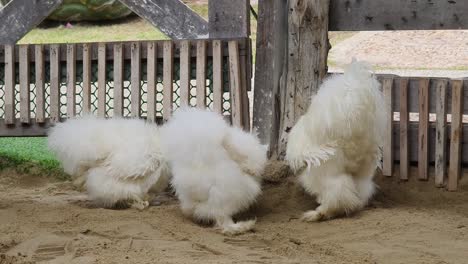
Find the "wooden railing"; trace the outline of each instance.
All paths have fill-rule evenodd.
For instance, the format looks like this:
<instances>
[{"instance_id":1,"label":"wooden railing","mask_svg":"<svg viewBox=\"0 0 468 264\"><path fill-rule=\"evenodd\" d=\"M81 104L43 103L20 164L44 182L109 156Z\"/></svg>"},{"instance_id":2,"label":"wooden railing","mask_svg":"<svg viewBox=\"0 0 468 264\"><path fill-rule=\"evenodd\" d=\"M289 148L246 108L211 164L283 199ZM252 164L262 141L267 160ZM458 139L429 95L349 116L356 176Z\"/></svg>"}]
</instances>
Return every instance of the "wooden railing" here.
<instances>
[{"instance_id":1,"label":"wooden railing","mask_svg":"<svg viewBox=\"0 0 468 264\"><path fill-rule=\"evenodd\" d=\"M150 121L161 122L168 119L174 109L182 105L210 108L224 115L235 125L249 129L249 117L247 92L250 82L249 39L230 40L158 41L67 44L0 46L0 65L0 136L36 136L45 135L49 126L74 116L90 112L102 117L122 116L144 118Z\"/></svg>"}]
</instances>

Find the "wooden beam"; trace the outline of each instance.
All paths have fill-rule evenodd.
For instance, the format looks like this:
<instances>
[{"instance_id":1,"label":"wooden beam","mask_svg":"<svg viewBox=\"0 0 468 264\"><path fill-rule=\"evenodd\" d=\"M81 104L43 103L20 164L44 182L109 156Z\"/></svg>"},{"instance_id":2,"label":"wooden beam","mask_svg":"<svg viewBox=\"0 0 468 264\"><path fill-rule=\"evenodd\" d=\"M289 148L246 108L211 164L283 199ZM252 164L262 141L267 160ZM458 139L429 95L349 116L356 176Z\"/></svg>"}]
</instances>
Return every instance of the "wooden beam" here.
<instances>
[{"instance_id":1,"label":"wooden beam","mask_svg":"<svg viewBox=\"0 0 468 264\"><path fill-rule=\"evenodd\" d=\"M429 124L429 78L424 78L420 80L419 89L419 130L418 145L418 159L419 157L418 166L418 176L420 180L428 180L428 148L429 140L428 142Z\"/></svg>"},{"instance_id":2,"label":"wooden beam","mask_svg":"<svg viewBox=\"0 0 468 264\"><path fill-rule=\"evenodd\" d=\"M216 39L227 38L248 37L250 34L250 18L249 1L245 0L214 0L209 2L209 34L210 38L218 38Z\"/></svg>"},{"instance_id":3,"label":"wooden beam","mask_svg":"<svg viewBox=\"0 0 468 264\"><path fill-rule=\"evenodd\" d=\"M280 84L286 80L285 69L287 58L287 39L284 37L287 33L287 1L281 0L259 0L258 24L256 46L256 59L254 85L255 87L253 109L253 131L257 132L261 143L269 146L269 156L273 154L278 142L279 118L281 111L279 102Z\"/></svg>"},{"instance_id":4,"label":"wooden beam","mask_svg":"<svg viewBox=\"0 0 468 264\"><path fill-rule=\"evenodd\" d=\"M385 134L385 140L383 146L383 165L382 174L389 177L393 175L393 156L394 158L393 151L393 136L392 129L393 113L391 110L386 117L386 121L388 125L388 128ZM382 87L384 96L385 104L391 106L393 99L393 86L394 82L393 78L384 78Z\"/></svg>"},{"instance_id":5,"label":"wooden beam","mask_svg":"<svg viewBox=\"0 0 468 264\"><path fill-rule=\"evenodd\" d=\"M458 182L461 175L462 146L463 128L462 120L463 90L463 80L458 80L453 82L452 89L452 116L451 129L450 152L450 157L447 188L449 191L453 191L457 190L458 186Z\"/></svg>"},{"instance_id":6,"label":"wooden beam","mask_svg":"<svg viewBox=\"0 0 468 264\"><path fill-rule=\"evenodd\" d=\"M41 22L61 4L64 0L43 0L39 1L23 0L15 0L10 2L0 10L0 44L14 44L19 40L27 33Z\"/></svg>"},{"instance_id":7,"label":"wooden beam","mask_svg":"<svg viewBox=\"0 0 468 264\"><path fill-rule=\"evenodd\" d=\"M468 1L456 0L443 1L423 0L340 0L331 0L329 30L334 31L385 30L409 30L458 29L468 28Z\"/></svg>"},{"instance_id":8,"label":"wooden beam","mask_svg":"<svg viewBox=\"0 0 468 264\"><path fill-rule=\"evenodd\" d=\"M436 153L435 162L435 184L438 188L443 186L446 178L447 152L447 135L446 131L447 115L447 108L446 110L447 100L446 94L447 86L447 80L439 80L437 83L436 112L436 134L435 149Z\"/></svg>"},{"instance_id":9,"label":"wooden beam","mask_svg":"<svg viewBox=\"0 0 468 264\"><path fill-rule=\"evenodd\" d=\"M297 121L307 110L310 104L311 96L317 93L319 87L327 73L327 60L329 48L328 35L328 20L329 0L290 0L288 3L288 54L287 83L285 89L281 89L282 93L280 99L283 111L280 117L280 130L278 152L279 158L285 155L288 133Z\"/></svg>"},{"instance_id":10,"label":"wooden beam","mask_svg":"<svg viewBox=\"0 0 468 264\"><path fill-rule=\"evenodd\" d=\"M158 28L169 37L173 39L201 39L208 38L208 23L200 16L193 11L180 0L147 0L143 1L125 0L119 0L135 13L149 21L153 25Z\"/></svg>"}]
</instances>

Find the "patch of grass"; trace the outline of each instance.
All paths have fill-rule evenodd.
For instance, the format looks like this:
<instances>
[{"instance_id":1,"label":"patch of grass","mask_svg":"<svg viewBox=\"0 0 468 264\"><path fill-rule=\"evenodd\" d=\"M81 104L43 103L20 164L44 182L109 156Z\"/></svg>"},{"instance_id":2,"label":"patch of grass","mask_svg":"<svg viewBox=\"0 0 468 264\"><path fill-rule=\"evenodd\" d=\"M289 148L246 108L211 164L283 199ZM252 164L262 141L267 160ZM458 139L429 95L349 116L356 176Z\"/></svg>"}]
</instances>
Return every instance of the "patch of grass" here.
<instances>
[{"instance_id":1,"label":"patch of grass","mask_svg":"<svg viewBox=\"0 0 468 264\"><path fill-rule=\"evenodd\" d=\"M0 171L6 169L13 169L21 173L25 173L35 175L47 175L55 177L55 178L64 179L68 178L62 170L59 163L51 152L47 148L46 138L40 137L31 138L23 137L16 137L10 138L6 137L4 138L0 138Z\"/></svg>"}]
</instances>

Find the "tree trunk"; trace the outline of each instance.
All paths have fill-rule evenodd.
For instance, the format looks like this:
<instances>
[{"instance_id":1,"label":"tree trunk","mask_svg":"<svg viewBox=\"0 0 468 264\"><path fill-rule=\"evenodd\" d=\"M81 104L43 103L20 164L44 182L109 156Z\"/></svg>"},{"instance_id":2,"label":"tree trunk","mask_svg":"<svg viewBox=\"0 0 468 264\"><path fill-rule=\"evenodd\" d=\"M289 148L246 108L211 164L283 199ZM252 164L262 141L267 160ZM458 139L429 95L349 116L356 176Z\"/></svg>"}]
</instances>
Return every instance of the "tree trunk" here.
<instances>
[{"instance_id":1,"label":"tree trunk","mask_svg":"<svg viewBox=\"0 0 468 264\"><path fill-rule=\"evenodd\" d=\"M317 91L327 72L327 58L330 45L328 38L328 20L329 0L289 0L288 5L288 49L287 80L284 87L280 87L281 93L281 109L279 138L280 140L277 154L279 158L284 157L286 148L288 134L297 121L307 110L310 104L311 98Z\"/></svg>"}]
</instances>

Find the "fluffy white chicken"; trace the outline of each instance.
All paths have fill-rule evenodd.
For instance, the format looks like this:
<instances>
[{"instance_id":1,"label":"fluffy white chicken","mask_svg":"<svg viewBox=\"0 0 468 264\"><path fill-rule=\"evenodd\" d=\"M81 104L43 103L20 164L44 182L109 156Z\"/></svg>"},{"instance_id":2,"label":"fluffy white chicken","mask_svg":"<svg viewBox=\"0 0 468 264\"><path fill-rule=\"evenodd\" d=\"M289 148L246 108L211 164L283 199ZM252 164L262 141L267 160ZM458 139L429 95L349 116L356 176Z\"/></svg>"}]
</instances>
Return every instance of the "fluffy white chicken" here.
<instances>
[{"instance_id":1,"label":"fluffy white chicken","mask_svg":"<svg viewBox=\"0 0 468 264\"><path fill-rule=\"evenodd\" d=\"M322 84L317 94L313 97L309 108L305 115L300 118L289 134L286 157L291 168L298 174L300 183L308 193L315 196L320 205L314 210L306 212L303 216L303 221L316 221L354 212L363 208L374 193L375 187L373 181L374 172L381 162L381 153L380 149L386 127L385 122L385 115L388 110L384 102L379 82L375 78L366 64L353 60L342 75L332 76Z\"/></svg>"},{"instance_id":2,"label":"fluffy white chicken","mask_svg":"<svg viewBox=\"0 0 468 264\"><path fill-rule=\"evenodd\" d=\"M160 147L160 141L159 128L155 125L146 123L142 120L117 118L107 119L89 116L73 119L52 127L48 137L49 148L54 152L61 163L65 172L73 176L76 184L87 189L89 197L99 206L109 208L119 206L130 206L142 210L148 206L147 196L150 189L156 190L165 188L169 183L167 166Z\"/></svg>"},{"instance_id":3,"label":"fluffy white chicken","mask_svg":"<svg viewBox=\"0 0 468 264\"><path fill-rule=\"evenodd\" d=\"M261 175L267 162L266 147L261 145L256 137L237 128L231 127L223 120L222 116L212 112L193 108L185 108L177 111L166 125L161 128L162 148L166 157L169 162L172 176L171 183L180 201L182 212L198 221L215 221L216 227L226 234L239 234L252 229L256 220L234 222L232 216L250 206L261 192Z\"/></svg>"}]
</instances>

